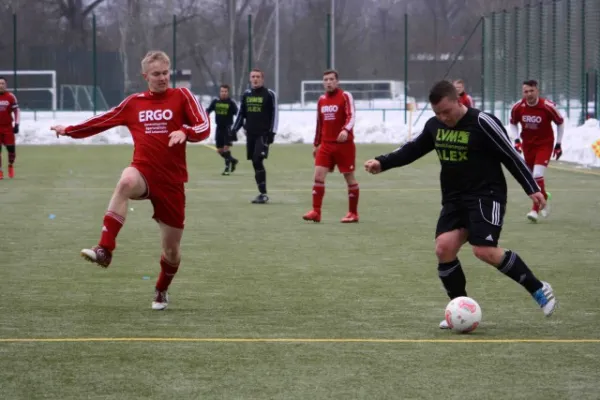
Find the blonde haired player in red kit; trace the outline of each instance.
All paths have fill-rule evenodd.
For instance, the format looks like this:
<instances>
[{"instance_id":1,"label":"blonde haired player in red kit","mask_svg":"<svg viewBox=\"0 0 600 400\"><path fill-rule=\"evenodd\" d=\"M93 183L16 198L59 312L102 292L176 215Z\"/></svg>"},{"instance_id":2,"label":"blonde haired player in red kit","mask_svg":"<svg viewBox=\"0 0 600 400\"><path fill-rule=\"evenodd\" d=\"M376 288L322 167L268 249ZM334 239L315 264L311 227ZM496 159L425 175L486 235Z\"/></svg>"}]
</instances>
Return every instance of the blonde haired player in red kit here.
<instances>
[{"instance_id":1,"label":"blonde haired player in red kit","mask_svg":"<svg viewBox=\"0 0 600 400\"><path fill-rule=\"evenodd\" d=\"M359 221L358 211L359 187L354 174L356 150L354 141L355 109L353 97L350 93L339 88L339 79L338 72L334 70L326 70L323 75L323 82L326 92L319 99L317 107L317 122L313 154L315 158L315 166L313 190L313 209L303 216L303 220L321 222L321 208L325 192L325 180L328 172L333 172L336 165L345 178L348 187L349 205L349 210L347 214L340 222L345 223L355 223Z\"/></svg>"},{"instance_id":2,"label":"blonde haired player in red kit","mask_svg":"<svg viewBox=\"0 0 600 400\"><path fill-rule=\"evenodd\" d=\"M523 81L523 98L512 107L510 119L510 128L512 135L515 139L515 148L519 153L523 153L526 164L531 171L546 200L551 200L545 189L544 173L553 155L558 160L562 154L561 143L564 131L564 120L556 108L555 104L549 100L539 96L538 82L534 80ZM550 208L548 202L544 209L540 210L539 204L534 203L531 210L526 217L533 222L538 222L538 212L543 217L548 217ZM553 122L557 125L556 146L554 132L551 124ZM522 128L520 135L517 124L521 124Z\"/></svg>"},{"instance_id":3,"label":"blonde haired player in red kit","mask_svg":"<svg viewBox=\"0 0 600 400\"><path fill-rule=\"evenodd\" d=\"M188 179L186 160L186 142L196 142L206 139L210 133L210 122L205 111L191 92L186 88L170 88L170 59L163 51L150 51L141 62L143 78L148 82L148 91L132 94L116 107L103 114L96 116L76 125L51 127L58 136L67 136L75 139L88 137L118 126L127 126L133 138L134 146L133 162L122 172L104 218L99 245L80 251L84 258L105 268L110 265L116 245L116 238L125 221L129 200L150 200L154 210L153 218L158 222L161 234L162 252L160 260L161 271L155 289L152 310L164 310L168 304L167 290L179 267L180 261L180 244L183 233L185 217L185 191L184 184Z\"/></svg>"}]
</instances>

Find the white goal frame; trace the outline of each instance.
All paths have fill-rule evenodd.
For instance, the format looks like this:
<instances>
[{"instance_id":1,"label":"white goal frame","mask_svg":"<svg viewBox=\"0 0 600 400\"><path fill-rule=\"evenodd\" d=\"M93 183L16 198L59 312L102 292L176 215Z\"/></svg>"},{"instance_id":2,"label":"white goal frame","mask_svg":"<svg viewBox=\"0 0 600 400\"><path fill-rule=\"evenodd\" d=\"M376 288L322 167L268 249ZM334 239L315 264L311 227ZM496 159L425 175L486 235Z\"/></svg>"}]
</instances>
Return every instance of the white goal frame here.
<instances>
[{"instance_id":1,"label":"white goal frame","mask_svg":"<svg viewBox=\"0 0 600 400\"><path fill-rule=\"evenodd\" d=\"M19 87L17 91L42 91L46 90L50 92L52 97L52 111L57 111L57 85L56 70L16 70L16 75L50 75L51 79L51 87ZM15 70L0 70L0 75L2 75L9 79L15 74ZM8 90L14 90L14 88L8 88Z\"/></svg>"},{"instance_id":2,"label":"white goal frame","mask_svg":"<svg viewBox=\"0 0 600 400\"><path fill-rule=\"evenodd\" d=\"M378 85L380 84L389 85L389 90L391 95L389 99L393 99L398 96L404 98L404 82L396 80L340 80L339 83L343 88L345 83L350 85L361 84L368 84ZM302 80L301 83L301 103L302 107L305 107L306 103L305 97L306 93L311 92L306 90L306 85L309 84L313 85L316 84L321 84L321 92L324 92L322 80ZM344 88L351 92L353 91L351 88L348 87Z\"/></svg>"}]
</instances>

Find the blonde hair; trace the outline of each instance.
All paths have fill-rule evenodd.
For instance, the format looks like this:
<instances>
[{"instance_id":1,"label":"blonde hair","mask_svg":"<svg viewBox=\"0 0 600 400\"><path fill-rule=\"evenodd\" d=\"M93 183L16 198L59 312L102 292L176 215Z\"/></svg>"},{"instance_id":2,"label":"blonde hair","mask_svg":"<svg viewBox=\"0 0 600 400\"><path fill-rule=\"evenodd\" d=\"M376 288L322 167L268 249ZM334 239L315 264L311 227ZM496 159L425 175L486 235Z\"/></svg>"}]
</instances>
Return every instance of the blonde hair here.
<instances>
[{"instance_id":1,"label":"blonde hair","mask_svg":"<svg viewBox=\"0 0 600 400\"><path fill-rule=\"evenodd\" d=\"M166 62L170 67L170 58L165 52L161 51L149 51L144 57L141 62L141 67L143 73L147 72L150 64L156 61L161 61Z\"/></svg>"}]
</instances>

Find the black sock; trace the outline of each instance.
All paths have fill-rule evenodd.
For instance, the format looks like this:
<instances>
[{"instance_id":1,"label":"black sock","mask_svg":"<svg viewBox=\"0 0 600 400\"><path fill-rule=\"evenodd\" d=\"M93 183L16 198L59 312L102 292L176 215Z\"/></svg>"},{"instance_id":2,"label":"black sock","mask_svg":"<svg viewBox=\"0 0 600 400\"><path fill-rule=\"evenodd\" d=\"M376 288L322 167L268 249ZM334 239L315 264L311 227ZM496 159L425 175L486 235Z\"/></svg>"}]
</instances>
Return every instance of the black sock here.
<instances>
[{"instance_id":1,"label":"black sock","mask_svg":"<svg viewBox=\"0 0 600 400\"><path fill-rule=\"evenodd\" d=\"M231 163L232 161L233 163L237 161L232 155L230 150L229 149L226 153L225 151L227 157Z\"/></svg>"},{"instance_id":2,"label":"black sock","mask_svg":"<svg viewBox=\"0 0 600 400\"><path fill-rule=\"evenodd\" d=\"M543 285L535 276L518 254L507 249L503 260L500 265L495 267L501 272L523 286L528 292L532 294L543 286Z\"/></svg>"},{"instance_id":3,"label":"black sock","mask_svg":"<svg viewBox=\"0 0 600 400\"><path fill-rule=\"evenodd\" d=\"M265 194L267 193L266 180L266 172L264 169L260 170L255 171L255 179L258 189L261 194Z\"/></svg>"},{"instance_id":4,"label":"black sock","mask_svg":"<svg viewBox=\"0 0 600 400\"><path fill-rule=\"evenodd\" d=\"M447 263L438 263L438 274L448 295L452 299L462 296L467 296L466 291L466 280L460 261L457 259Z\"/></svg>"},{"instance_id":5,"label":"black sock","mask_svg":"<svg viewBox=\"0 0 600 400\"><path fill-rule=\"evenodd\" d=\"M230 151L227 151L223 152L223 157L225 158L226 166L229 166L232 160L231 159L231 155Z\"/></svg>"}]
</instances>

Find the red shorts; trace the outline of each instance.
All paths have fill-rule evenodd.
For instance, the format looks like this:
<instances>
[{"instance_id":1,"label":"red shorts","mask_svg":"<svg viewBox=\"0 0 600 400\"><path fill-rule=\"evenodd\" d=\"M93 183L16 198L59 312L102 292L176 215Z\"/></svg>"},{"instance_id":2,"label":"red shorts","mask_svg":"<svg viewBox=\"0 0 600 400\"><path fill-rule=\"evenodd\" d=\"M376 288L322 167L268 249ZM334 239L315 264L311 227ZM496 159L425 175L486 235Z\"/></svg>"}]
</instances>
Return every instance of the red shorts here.
<instances>
[{"instance_id":1,"label":"red shorts","mask_svg":"<svg viewBox=\"0 0 600 400\"><path fill-rule=\"evenodd\" d=\"M540 144L523 142L522 144L522 148L526 165L532 170L533 170L534 165L541 165L547 167L553 153L553 143L545 143Z\"/></svg>"},{"instance_id":2,"label":"red shorts","mask_svg":"<svg viewBox=\"0 0 600 400\"><path fill-rule=\"evenodd\" d=\"M323 142L319 147L315 159L315 165L328 168L332 173L336 165L341 173L347 173L354 172L355 168L356 149L355 142L337 143Z\"/></svg>"},{"instance_id":3,"label":"red shorts","mask_svg":"<svg viewBox=\"0 0 600 400\"><path fill-rule=\"evenodd\" d=\"M146 182L147 188L146 194L138 200L142 200L147 199L151 201L154 211L152 218L171 227L183 230L185 222L185 206L186 200L184 183L165 184L164 182L158 182L152 178L151 173L144 173L138 166L134 167L139 171Z\"/></svg>"},{"instance_id":4,"label":"red shorts","mask_svg":"<svg viewBox=\"0 0 600 400\"><path fill-rule=\"evenodd\" d=\"M4 131L0 130L0 145L10 146L14 146L15 144L15 135L12 131L12 127L10 131Z\"/></svg>"}]
</instances>

